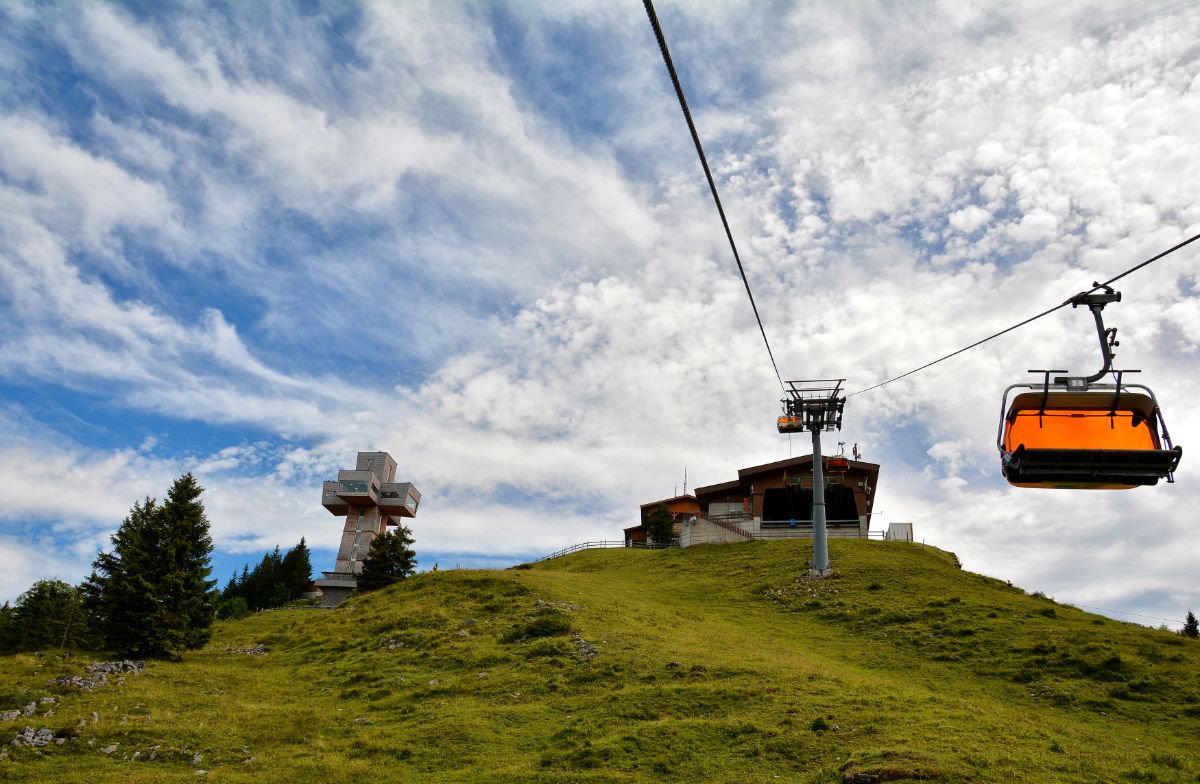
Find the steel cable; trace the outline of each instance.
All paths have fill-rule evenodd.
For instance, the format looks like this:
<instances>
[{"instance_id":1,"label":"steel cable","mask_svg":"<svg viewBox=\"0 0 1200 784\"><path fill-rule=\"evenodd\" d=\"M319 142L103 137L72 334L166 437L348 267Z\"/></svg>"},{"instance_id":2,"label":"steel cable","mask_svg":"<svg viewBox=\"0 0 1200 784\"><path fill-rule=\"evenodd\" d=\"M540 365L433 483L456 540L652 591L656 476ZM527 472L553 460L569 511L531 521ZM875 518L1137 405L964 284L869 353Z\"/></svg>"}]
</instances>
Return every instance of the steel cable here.
<instances>
[{"instance_id":1,"label":"steel cable","mask_svg":"<svg viewBox=\"0 0 1200 784\"><path fill-rule=\"evenodd\" d=\"M786 389L771 348L741 260L698 134L679 79L668 49L667 44L651 0L644 0L644 5L687 124L729 243L748 296L773 368L782 389Z\"/></svg>"},{"instance_id":2,"label":"steel cable","mask_svg":"<svg viewBox=\"0 0 1200 784\"><path fill-rule=\"evenodd\" d=\"M874 385L849 394L850 397L876 389L919 372L1017 329L1071 304L1077 297L1095 292L1148 265L1163 258L1193 242L1200 239L1200 234L1196 234L1168 249L1126 270L1102 283L1095 284L1092 288L1071 297L1059 304L998 332L907 372Z\"/></svg>"}]
</instances>

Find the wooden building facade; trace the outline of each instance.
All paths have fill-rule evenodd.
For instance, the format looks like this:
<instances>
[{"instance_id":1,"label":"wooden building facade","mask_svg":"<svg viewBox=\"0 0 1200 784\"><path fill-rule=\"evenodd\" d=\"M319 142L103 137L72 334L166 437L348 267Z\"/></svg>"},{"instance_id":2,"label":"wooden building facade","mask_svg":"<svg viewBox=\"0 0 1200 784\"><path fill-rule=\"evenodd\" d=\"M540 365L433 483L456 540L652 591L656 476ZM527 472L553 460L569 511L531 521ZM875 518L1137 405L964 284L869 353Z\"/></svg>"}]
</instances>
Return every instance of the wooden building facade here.
<instances>
[{"instance_id":1,"label":"wooden building facade","mask_svg":"<svg viewBox=\"0 0 1200 784\"><path fill-rule=\"evenodd\" d=\"M679 537L681 546L705 543L720 543L762 538L807 538L812 536L813 458L808 455L738 470L737 480L696 488L695 497L699 511L683 520ZM826 457L825 490L827 529L829 537L867 537L880 465L845 459L845 471L829 465Z\"/></svg>"}]
</instances>

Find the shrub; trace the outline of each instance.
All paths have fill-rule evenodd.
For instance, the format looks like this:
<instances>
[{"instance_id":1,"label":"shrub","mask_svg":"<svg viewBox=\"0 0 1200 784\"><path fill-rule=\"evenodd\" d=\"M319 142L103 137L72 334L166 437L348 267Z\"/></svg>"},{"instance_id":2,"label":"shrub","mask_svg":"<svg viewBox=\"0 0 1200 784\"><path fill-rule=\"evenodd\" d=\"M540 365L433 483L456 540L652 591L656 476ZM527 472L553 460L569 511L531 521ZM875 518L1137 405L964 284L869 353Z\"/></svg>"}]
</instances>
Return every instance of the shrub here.
<instances>
[{"instance_id":1,"label":"shrub","mask_svg":"<svg viewBox=\"0 0 1200 784\"><path fill-rule=\"evenodd\" d=\"M246 600L239 596L227 600L221 603L216 612L217 618L224 620L237 620L248 616L250 613Z\"/></svg>"},{"instance_id":2,"label":"shrub","mask_svg":"<svg viewBox=\"0 0 1200 784\"><path fill-rule=\"evenodd\" d=\"M527 659L542 658L558 658L570 655L571 651L569 641L561 638L544 638L533 641L524 652Z\"/></svg>"},{"instance_id":3,"label":"shrub","mask_svg":"<svg viewBox=\"0 0 1200 784\"><path fill-rule=\"evenodd\" d=\"M525 639L549 637L568 634L572 629L569 617L563 612L550 608L540 608L531 619L514 627L502 637L502 642L515 642Z\"/></svg>"}]
</instances>

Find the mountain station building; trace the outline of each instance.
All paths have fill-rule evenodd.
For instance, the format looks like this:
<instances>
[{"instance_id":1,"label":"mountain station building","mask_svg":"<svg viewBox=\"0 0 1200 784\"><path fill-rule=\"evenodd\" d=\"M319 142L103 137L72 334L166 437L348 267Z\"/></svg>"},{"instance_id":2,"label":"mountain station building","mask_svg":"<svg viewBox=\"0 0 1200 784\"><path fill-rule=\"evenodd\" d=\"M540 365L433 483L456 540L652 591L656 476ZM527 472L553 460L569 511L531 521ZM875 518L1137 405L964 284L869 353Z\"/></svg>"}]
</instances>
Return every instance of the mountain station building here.
<instances>
[{"instance_id":1,"label":"mountain station building","mask_svg":"<svg viewBox=\"0 0 1200 784\"><path fill-rule=\"evenodd\" d=\"M806 455L738 470L737 479L694 489L694 494L641 505L641 517L643 524L648 513L663 503L674 516L680 545L728 543L753 539L812 538L813 455ZM845 470L831 469L826 457L825 477L826 481L825 496L828 537L867 538L879 470L879 464L844 459ZM644 525L625 529L626 545L645 540Z\"/></svg>"}]
</instances>

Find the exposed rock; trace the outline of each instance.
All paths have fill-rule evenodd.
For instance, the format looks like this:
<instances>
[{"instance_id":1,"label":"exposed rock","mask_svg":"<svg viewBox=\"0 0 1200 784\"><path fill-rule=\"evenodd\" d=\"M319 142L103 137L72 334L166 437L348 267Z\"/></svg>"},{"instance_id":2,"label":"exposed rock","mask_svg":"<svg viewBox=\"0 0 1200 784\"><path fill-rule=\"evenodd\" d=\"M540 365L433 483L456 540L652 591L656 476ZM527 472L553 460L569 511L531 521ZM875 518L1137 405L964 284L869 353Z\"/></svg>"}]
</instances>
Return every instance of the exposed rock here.
<instances>
[{"instance_id":1,"label":"exposed rock","mask_svg":"<svg viewBox=\"0 0 1200 784\"><path fill-rule=\"evenodd\" d=\"M107 676L103 673L99 673L90 677L80 676L60 676L50 681L50 683L63 686L68 686L80 689L84 691L93 691L107 684Z\"/></svg>"},{"instance_id":2,"label":"exposed rock","mask_svg":"<svg viewBox=\"0 0 1200 784\"><path fill-rule=\"evenodd\" d=\"M25 746L38 747L43 747L48 745L55 740L54 731L45 727L36 730L32 727L26 726L23 731L19 732L10 745L17 747Z\"/></svg>"},{"instance_id":3,"label":"exposed rock","mask_svg":"<svg viewBox=\"0 0 1200 784\"><path fill-rule=\"evenodd\" d=\"M358 717L353 720L353 723L358 724L366 724L369 720L365 717Z\"/></svg>"},{"instance_id":4,"label":"exposed rock","mask_svg":"<svg viewBox=\"0 0 1200 784\"><path fill-rule=\"evenodd\" d=\"M202 754L198 752L193 755L191 760L191 764L194 768L200 765L202 760Z\"/></svg>"},{"instance_id":5,"label":"exposed rock","mask_svg":"<svg viewBox=\"0 0 1200 784\"><path fill-rule=\"evenodd\" d=\"M6 722L10 721L14 721L22 717L22 712L19 710L12 710L8 711L0 712L0 721Z\"/></svg>"},{"instance_id":6,"label":"exposed rock","mask_svg":"<svg viewBox=\"0 0 1200 784\"><path fill-rule=\"evenodd\" d=\"M394 650L406 647L407 643L403 640L391 637L381 637L379 643L380 646L385 648L388 650Z\"/></svg>"},{"instance_id":7,"label":"exposed rock","mask_svg":"<svg viewBox=\"0 0 1200 784\"><path fill-rule=\"evenodd\" d=\"M881 781L881 775L874 773L847 773L843 775L843 784L875 784Z\"/></svg>"},{"instance_id":8,"label":"exposed rock","mask_svg":"<svg viewBox=\"0 0 1200 784\"><path fill-rule=\"evenodd\" d=\"M462 626L467 627L473 626L477 625L477 620L474 618L468 618L462 622Z\"/></svg>"},{"instance_id":9,"label":"exposed rock","mask_svg":"<svg viewBox=\"0 0 1200 784\"><path fill-rule=\"evenodd\" d=\"M27 716L31 716L35 711L37 707L37 702L31 702L26 705L22 711L22 715Z\"/></svg>"},{"instance_id":10,"label":"exposed rock","mask_svg":"<svg viewBox=\"0 0 1200 784\"><path fill-rule=\"evenodd\" d=\"M481 671L477 673L477 678L487 678L490 674L486 671Z\"/></svg>"},{"instance_id":11,"label":"exposed rock","mask_svg":"<svg viewBox=\"0 0 1200 784\"><path fill-rule=\"evenodd\" d=\"M60 701L57 697L51 696L44 696L39 699L40 704L45 705L49 705L56 704Z\"/></svg>"},{"instance_id":12,"label":"exposed rock","mask_svg":"<svg viewBox=\"0 0 1200 784\"><path fill-rule=\"evenodd\" d=\"M100 749L100 753L105 754L111 754L115 752L118 748L118 744L111 744L111 745L104 747Z\"/></svg>"},{"instance_id":13,"label":"exposed rock","mask_svg":"<svg viewBox=\"0 0 1200 784\"><path fill-rule=\"evenodd\" d=\"M581 606L563 601L547 602L539 598L535 600L533 607L537 610L549 608L554 608L571 612L575 612L583 608Z\"/></svg>"},{"instance_id":14,"label":"exposed rock","mask_svg":"<svg viewBox=\"0 0 1200 784\"><path fill-rule=\"evenodd\" d=\"M227 652L230 652L239 654L256 656L269 654L265 644L260 643L250 647L242 646L234 648L227 648Z\"/></svg>"},{"instance_id":15,"label":"exposed rock","mask_svg":"<svg viewBox=\"0 0 1200 784\"><path fill-rule=\"evenodd\" d=\"M576 635L574 642L576 649L576 655L579 660L584 662L589 661L599 654L599 648L584 640L582 636Z\"/></svg>"},{"instance_id":16,"label":"exposed rock","mask_svg":"<svg viewBox=\"0 0 1200 784\"><path fill-rule=\"evenodd\" d=\"M472 635L465 629L460 629L455 635L456 637L463 638L470 638Z\"/></svg>"},{"instance_id":17,"label":"exposed rock","mask_svg":"<svg viewBox=\"0 0 1200 784\"><path fill-rule=\"evenodd\" d=\"M438 679L431 679L428 683L429 686L434 687L440 685L440 680Z\"/></svg>"},{"instance_id":18,"label":"exposed rock","mask_svg":"<svg viewBox=\"0 0 1200 784\"><path fill-rule=\"evenodd\" d=\"M145 661L136 660L119 660L121 661L102 662L92 663L87 666L87 670L94 674L101 673L110 674L129 673L140 674L145 671Z\"/></svg>"}]
</instances>

